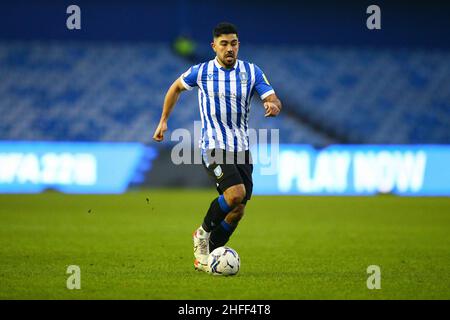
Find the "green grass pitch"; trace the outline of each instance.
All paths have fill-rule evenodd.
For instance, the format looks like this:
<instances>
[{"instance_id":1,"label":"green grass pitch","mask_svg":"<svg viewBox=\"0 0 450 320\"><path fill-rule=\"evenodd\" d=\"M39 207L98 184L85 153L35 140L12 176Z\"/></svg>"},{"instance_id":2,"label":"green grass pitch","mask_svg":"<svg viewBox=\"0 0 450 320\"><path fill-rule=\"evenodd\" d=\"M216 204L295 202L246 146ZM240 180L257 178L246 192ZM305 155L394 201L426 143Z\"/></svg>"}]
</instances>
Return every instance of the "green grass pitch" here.
<instances>
[{"instance_id":1,"label":"green grass pitch","mask_svg":"<svg viewBox=\"0 0 450 320\"><path fill-rule=\"evenodd\" d=\"M237 250L241 258L241 271L235 277L218 277L194 271L191 234L200 223L210 202L216 195L214 191L158 190L133 191L123 195L66 195L55 193L36 195L0 195L0 299L450 299L450 198L403 198L390 196L372 197L328 197L254 196L249 203L243 220L228 245ZM66 286L68 265L78 265L81 270L81 290L68 290ZM366 285L368 265L378 265L381 269L381 290L369 290Z\"/></svg>"}]
</instances>

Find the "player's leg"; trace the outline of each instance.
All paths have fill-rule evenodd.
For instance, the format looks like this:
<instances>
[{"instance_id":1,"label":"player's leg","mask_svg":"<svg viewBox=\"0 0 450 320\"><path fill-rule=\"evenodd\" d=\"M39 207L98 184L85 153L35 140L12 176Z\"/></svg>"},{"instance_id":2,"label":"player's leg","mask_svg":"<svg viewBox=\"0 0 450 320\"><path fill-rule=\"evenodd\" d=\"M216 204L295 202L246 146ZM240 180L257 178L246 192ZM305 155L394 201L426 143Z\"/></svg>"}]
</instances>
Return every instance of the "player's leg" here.
<instances>
[{"instance_id":1,"label":"player's leg","mask_svg":"<svg viewBox=\"0 0 450 320\"><path fill-rule=\"evenodd\" d=\"M246 195L244 183L239 184L228 187L226 191L212 201L201 226L194 232L194 253L197 260L202 264L206 264L207 257L210 251L209 244L210 233L217 228L224 221L225 217L235 210L242 202ZM228 220L232 221L236 219L231 218ZM234 212L232 216L237 215Z\"/></svg>"},{"instance_id":2,"label":"player's leg","mask_svg":"<svg viewBox=\"0 0 450 320\"><path fill-rule=\"evenodd\" d=\"M224 220L226 216L235 210L242 202L245 198L246 194L245 185L241 183L229 187L224 191L222 195L213 200L206 215L202 224L202 228L207 232L211 232L216 227Z\"/></svg>"},{"instance_id":3,"label":"player's leg","mask_svg":"<svg viewBox=\"0 0 450 320\"><path fill-rule=\"evenodd\" d=\"M209 250L212 251L217 248L225 245L237 227L239 222L243 218L245 208L245 204L241 203L229 213L227 215L217 228L212 231L210 238L209 246Z\"/></svg>"},{"instance_id":4,"label":"player's leg","mask_svg":"<svg viewBox=\"0 0 450 320\"><path fill-rule=\"evenodd\" d=\"M245 188L245 196L239 205L237 206L229 213L226 216L219 226L213 230L210 236L209 249L211 251L218 247L223 246L227 243L238 225L239 221L242 219L247 201L251 198L253 187L252 174L253 170L253 166L251 162L251 156L248 150L245 154L245 162L236 164L236 168L240 177L244 184ZM228 190L223 193L226 194Z\"/></svg>"},{"instance_id":5,"label":"player's leg","mask_svg":"<svg viewBox=\"0 0 450 320\"><path fill-rule=\"evenodd\" d=\"M226 215L242 202L246 195L245 186L235 165L231 164L221 164L204 162L206 169L217 185L218 190L221 194L212 201L201 225L193 234L194 246L194 255L196 259L194 264L197 269L202 269L207 263L207 259L210 251L209 246L209 240L211 232L214 229L225 219Z\"/></svg>"}]
</instances>

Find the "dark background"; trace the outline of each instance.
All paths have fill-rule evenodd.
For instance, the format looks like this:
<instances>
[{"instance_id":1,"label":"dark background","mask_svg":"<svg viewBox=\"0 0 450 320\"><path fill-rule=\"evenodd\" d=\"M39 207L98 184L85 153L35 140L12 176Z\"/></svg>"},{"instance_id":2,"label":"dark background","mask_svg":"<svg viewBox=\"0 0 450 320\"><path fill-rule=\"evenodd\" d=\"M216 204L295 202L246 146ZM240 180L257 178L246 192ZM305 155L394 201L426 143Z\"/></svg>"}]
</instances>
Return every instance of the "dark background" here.
<instances>
[{"instance_id":1,"label":"dark background","mask_svg":"<svg viewBox=\"0 0 450 320\"><path fill-rule=\"evenodd\" d=\"M438 47L450 48L450 3L443 1L287 1L251 1L245 0L213 1L199 0L151 1L135 0L125 1L27 1L5 1L1 2L0 39L30 40L34 39L134 41L148 41L167 42L181 34L189 35L201 42L211 40L211 27L221 21L230 21L236 23L241 31L241 39L249 43L270 45L287 44L340 44L390 46ZM82 16L82 31L72 32L65 28L66 8L72 4L80 5ZM371 3L381 7L382 29L372 33L365 26L367 16L366 9Z\"/></svg>"}]
</instances>

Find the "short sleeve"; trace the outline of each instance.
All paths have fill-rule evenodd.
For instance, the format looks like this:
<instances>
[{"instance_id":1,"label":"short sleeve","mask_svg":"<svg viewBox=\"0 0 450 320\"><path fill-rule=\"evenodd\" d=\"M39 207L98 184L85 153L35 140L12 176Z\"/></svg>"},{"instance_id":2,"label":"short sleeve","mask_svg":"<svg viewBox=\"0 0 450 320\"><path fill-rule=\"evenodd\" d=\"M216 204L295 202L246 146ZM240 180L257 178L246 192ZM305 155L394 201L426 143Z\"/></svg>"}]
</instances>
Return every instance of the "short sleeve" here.
<instances>
[{"instance_id":1,"label":"short sleeve","mask_svg":"<svg viewBox=\"0 0 450 320\"><path fill-rule=\"evenodd\" d=\"M190 68L184 73L180 76L180 79L184 87L188 90L192 90L194 87L198 86L197 82L197 78L199 69L199 65L195 65Z\"/></svg>"},{"instance_id":2,"label":"short sleeve","mask_svg":"<svg viewBox=\"0 0 450 320\"><path fill-rule=\"evenodd\" d=\"M276 92L274 90L267 79L265 75L259 67L255 65L255 89L262 100L263 99L272 94Z\"/></svg>"}]
</instances>

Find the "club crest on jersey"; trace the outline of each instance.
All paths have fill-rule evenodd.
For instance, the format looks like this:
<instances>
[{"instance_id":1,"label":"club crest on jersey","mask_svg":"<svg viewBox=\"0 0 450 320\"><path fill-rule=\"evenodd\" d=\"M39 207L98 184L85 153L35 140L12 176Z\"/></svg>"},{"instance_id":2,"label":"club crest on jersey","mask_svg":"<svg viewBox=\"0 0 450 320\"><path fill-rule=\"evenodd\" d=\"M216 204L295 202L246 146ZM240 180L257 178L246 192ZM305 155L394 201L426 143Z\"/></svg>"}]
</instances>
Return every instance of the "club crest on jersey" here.
<instances>
[{"instance_id":1,"label":"club crest on jersey","mask_svg":"<svg viewBox=\"0 0 450 320\"><path fill-rule=\"evenodd\" d=\"M245 72L240 72L239 75L240 79L242 84L246 84L248 79L248 74Z\"/></svg>"},{"instance_id":2,"label":"club crest on jersey","mask_svg":"<svg viewBox=\"0 0 450 320\"><path fill-rule=\"evenodd\" d=\"M223 174L222 169L220 165L219 165L214 169L214 173L218 180L219 179L223 176Z\"/></svg>"}]
</instances>

